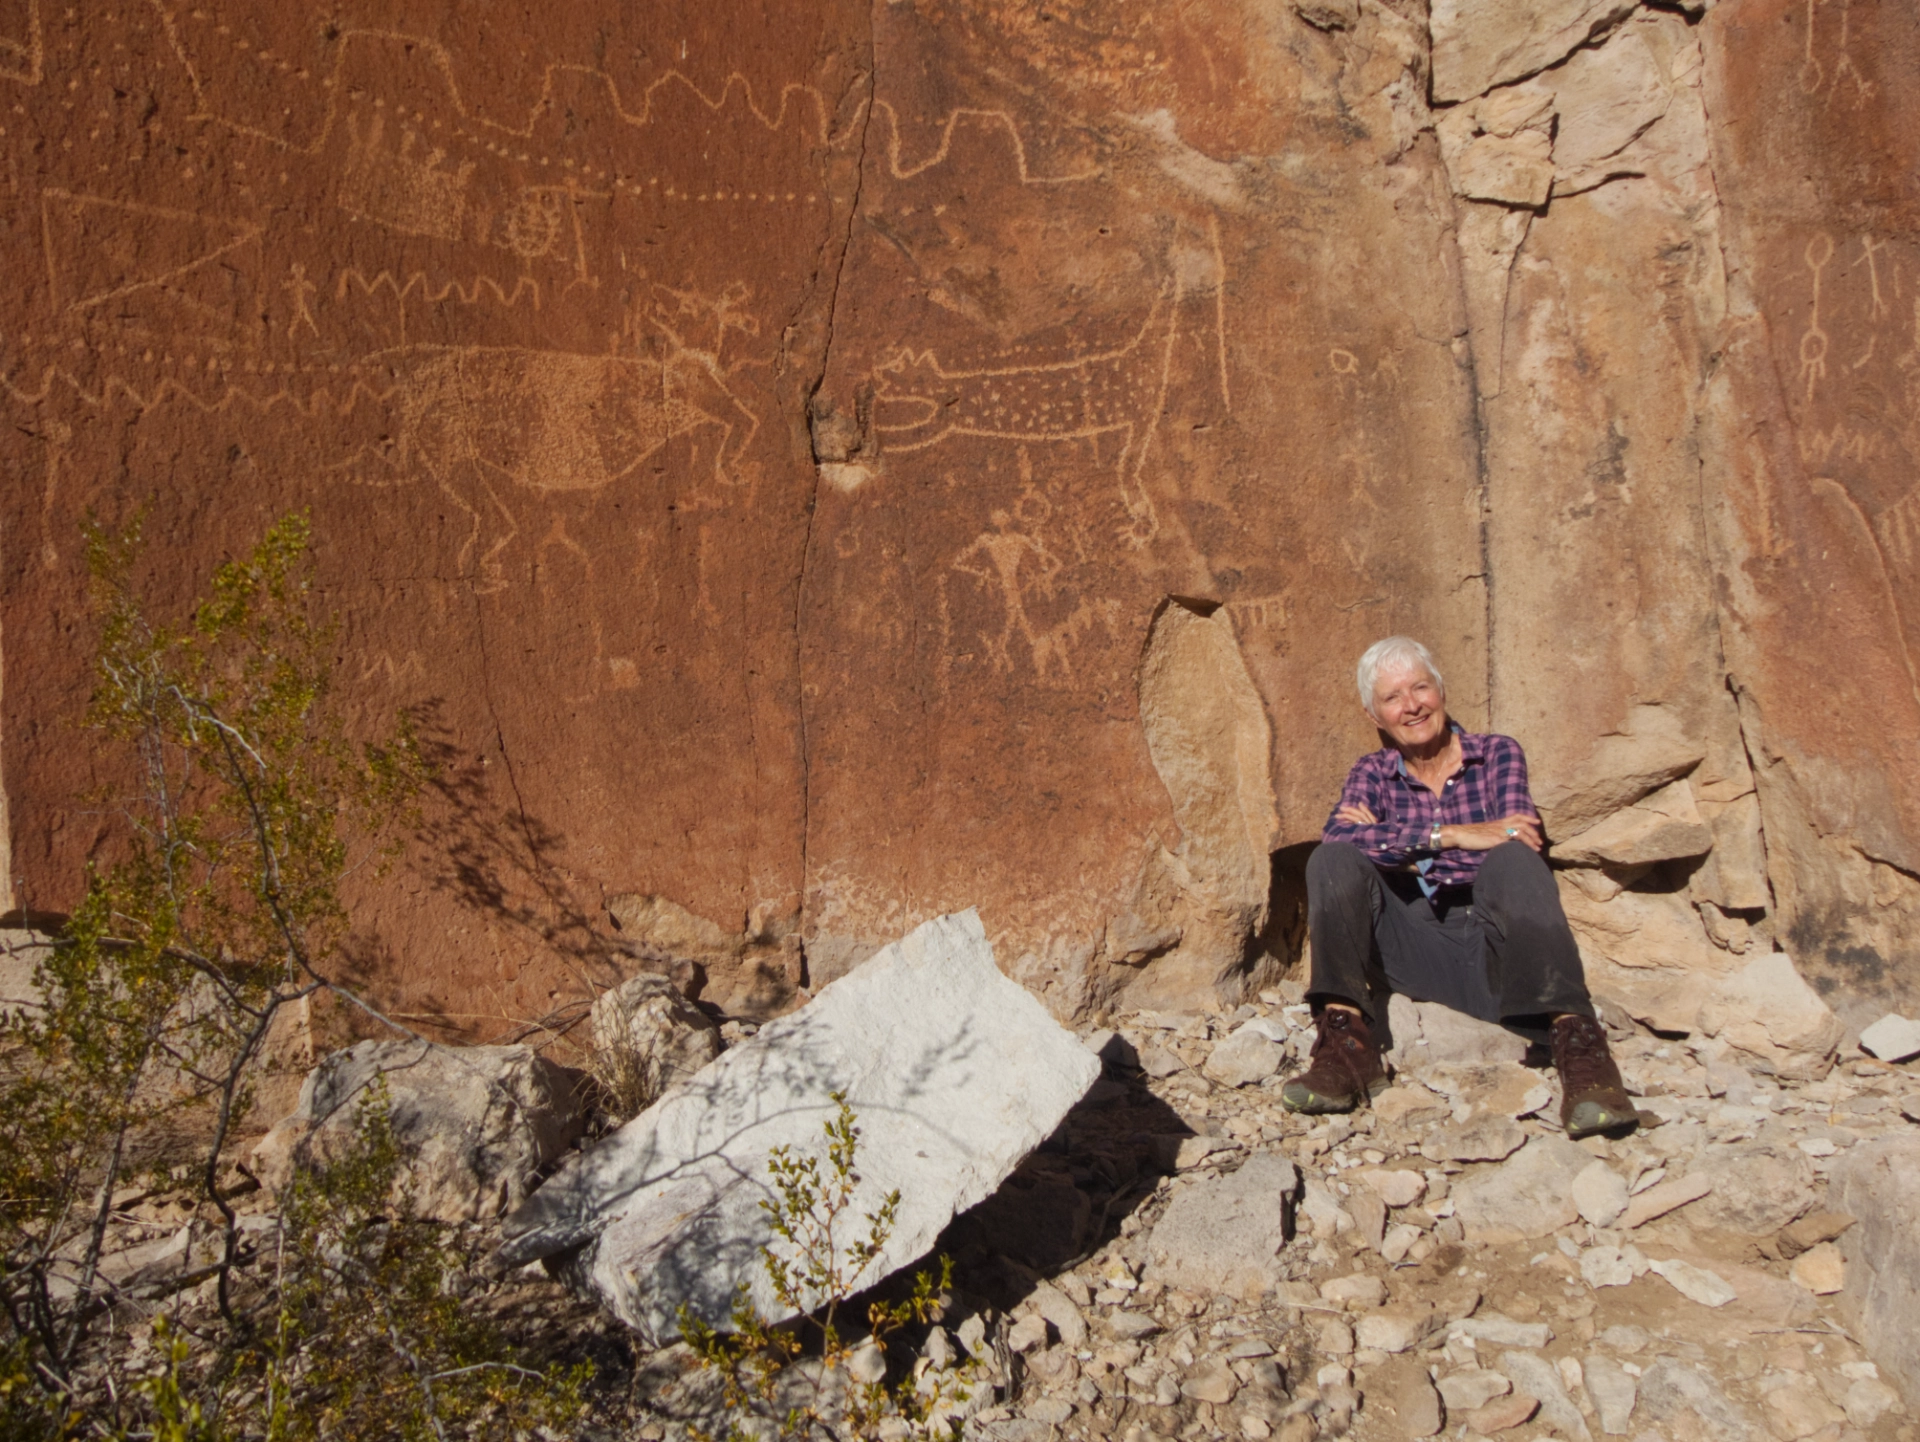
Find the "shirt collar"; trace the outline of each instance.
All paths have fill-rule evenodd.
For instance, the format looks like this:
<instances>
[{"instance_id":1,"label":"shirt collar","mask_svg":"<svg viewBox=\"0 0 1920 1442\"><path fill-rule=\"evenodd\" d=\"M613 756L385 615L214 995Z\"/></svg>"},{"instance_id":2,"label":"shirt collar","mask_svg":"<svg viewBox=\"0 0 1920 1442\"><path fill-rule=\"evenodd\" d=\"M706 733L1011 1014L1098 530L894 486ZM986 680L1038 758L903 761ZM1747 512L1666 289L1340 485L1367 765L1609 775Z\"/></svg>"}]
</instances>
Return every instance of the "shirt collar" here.
<instances>
[{"instance_id":1,"label":"shirt collar","mask_svg":"<svg viewBox=\"0 0 1920 1442\"><path fill-rule=\"evenodd\" d=\"M1469 733L1457 722L1450 721L1450 728L1461 740L1463 771L1466 764L1483 763L1486 759L1486 735L1478 733ZM1394 759L1395 766L1399 775L1411 779L1411 774L1407 768L1404 755L1395 748L1388 748Z\"/></svg>"}]
</instances>

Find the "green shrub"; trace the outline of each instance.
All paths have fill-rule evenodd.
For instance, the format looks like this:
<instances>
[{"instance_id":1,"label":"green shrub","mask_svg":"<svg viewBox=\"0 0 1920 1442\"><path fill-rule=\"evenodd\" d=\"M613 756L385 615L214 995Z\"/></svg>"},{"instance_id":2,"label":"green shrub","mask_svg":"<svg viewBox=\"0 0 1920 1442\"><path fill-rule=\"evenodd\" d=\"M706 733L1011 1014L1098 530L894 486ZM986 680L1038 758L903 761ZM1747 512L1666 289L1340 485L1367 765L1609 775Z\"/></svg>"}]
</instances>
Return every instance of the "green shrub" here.
<instances>
[{"instance_id":1,"label":"green shrub","mask_svg":"<svg viewBox=\"0 0 1920 1442\"><path fill-rule=\"evenodd\" d=\"M779 1245L761 1248L761 1262L776 1298L801 1319L800 1327L770 1324L755 1310L744 1282L732 1310L733 1333L724 1335L681 1306L681 1332L704 1366L719 1377L730 1420L728 1441L771 1436L785 1442L822 1437L876 1439L889 1421L925 1436L955 1436L959 1425L952 1411L979 1382L971 1364L946 1378L932 1373L889 1380L876 1364L887 1359L888 1341L908 1325L938 1321L951 1280L951 1259L941 1256L938 1273L917 1272L909 1296L901 1301L873 1300L866 1309L866 1336L850 1343L840 1330L840 1315L862 1270L882 1251L893 1230L901 1193L892 1191L873 1212L853 1214L859 1127L844 1093L833 1093L837 1114L825 1124L826 1157L777 1146L768 1159L776 1197L762 1204ZM818 1368L795 1388L795 1364L807 1349L805 1329L819 1349Z\"/></svg>"}]
</instances>

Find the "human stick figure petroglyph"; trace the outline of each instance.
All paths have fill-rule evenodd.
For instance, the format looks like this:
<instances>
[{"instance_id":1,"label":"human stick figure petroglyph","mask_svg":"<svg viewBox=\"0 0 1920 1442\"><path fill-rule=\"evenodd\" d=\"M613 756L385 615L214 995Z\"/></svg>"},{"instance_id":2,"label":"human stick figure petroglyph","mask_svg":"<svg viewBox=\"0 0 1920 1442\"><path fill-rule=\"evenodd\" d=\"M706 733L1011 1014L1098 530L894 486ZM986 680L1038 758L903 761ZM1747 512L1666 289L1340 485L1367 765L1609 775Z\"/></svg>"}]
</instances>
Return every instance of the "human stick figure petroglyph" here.
<instances>
[{"instance_id":1,"label":"human stick figure petroglyph","mask_svg":"<svg viewBox=\"0 0 1920 1442\"><path fill-rule=\"evenodd\" d=\"M1833 258L1835 247L1831 236L1823 233L1809 240L1803 253L1805 262L1811 274L1811 297L1807 324L1799 342L1800 378L1806 388L1806 399L1809 404L1813 402L1819 384L1827 375L1826 357L1830 346L1830 338L1820 322L1822 271Z\"/></svg>"},{"instance_id":2,"label":"human stick figure petroglyph","mask_svg":"<svg viewBox=\"0 0 1920 1442\"><path fill-rule=\"evenodd\" d=\"M1023 448L1020 467L1028 485L1012 510L997 507L990 512L990 527L952 559L951 568L999 590L1003 619L998 636L981 635L989 659L996 672L1014 671L1013 646L1016 639L1025 641L1036 676L1046 678L1050 665L1058 667L1062 679L1072 679L1071 645L1096 623L1114 627L1120 603L1081 596L1069 615L1050 625L1030 615L1029 604L1053 599L1064 563L1040 536L1052 514L1051 504L1031 486L1032 464Z\"/></svg>"}]
</instances>

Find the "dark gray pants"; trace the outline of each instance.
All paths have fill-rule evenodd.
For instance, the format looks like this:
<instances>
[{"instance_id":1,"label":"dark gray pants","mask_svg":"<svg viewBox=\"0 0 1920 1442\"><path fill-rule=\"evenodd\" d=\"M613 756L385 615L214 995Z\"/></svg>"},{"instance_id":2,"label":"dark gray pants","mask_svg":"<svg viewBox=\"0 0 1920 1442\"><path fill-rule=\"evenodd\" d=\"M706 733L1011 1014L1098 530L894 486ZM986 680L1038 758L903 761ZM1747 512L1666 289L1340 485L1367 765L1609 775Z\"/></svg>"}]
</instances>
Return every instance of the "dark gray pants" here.
<instances>
[{"instance_id":1,"label":"dark gray pants","mask_svg":"<svg viewBox=\"0 0 1920 1442\"><path fill-rule=\"evenodd\" d=\"M1360 1007L1373 1022L1381 1020L1389 992L1443 1005L1478 1018L1535 1030L1556 1013L1594 1014L1578 952L1546 860L1515 840L1487 851L1471 893L1429 902L1409 872L1383 872L1359 849L1347 843L1324 843L1310 856L1307 872L1312 963L1311 996L1315 1003L1338 999Z\"/></svg>"}]
</instances>

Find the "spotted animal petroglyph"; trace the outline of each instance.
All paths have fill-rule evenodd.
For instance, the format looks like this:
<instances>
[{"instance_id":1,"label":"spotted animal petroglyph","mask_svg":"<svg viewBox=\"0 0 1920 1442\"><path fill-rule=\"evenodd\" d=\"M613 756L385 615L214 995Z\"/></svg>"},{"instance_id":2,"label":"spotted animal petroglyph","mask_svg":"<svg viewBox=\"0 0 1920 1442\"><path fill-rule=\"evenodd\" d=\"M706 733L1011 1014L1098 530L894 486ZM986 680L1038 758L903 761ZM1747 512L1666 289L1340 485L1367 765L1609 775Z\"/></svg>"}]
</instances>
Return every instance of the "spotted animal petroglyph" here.
<instances>
[{"instance_id":1,"label":"spotted animal petroglyph","mask_svg":"<svg viewBox=\"0 0 1920 1442\"><path fill-rule=\"evenodd\" d=\"M1026 442L1051 442L1119 436L1122 450L1116 468L1134 542L1142 545L1159 529L1154 506L1141 480L1154 423L1164 406L1177 330L1177 287L1168 282L1133 335L1117 345L1050 362L949 369L935 352L903 349L876 368L878 414L874 428L886 452L901 453L925 449L957 435Z\"/></svg>"}]
</instances>

